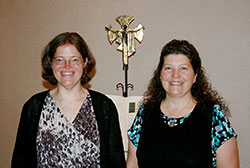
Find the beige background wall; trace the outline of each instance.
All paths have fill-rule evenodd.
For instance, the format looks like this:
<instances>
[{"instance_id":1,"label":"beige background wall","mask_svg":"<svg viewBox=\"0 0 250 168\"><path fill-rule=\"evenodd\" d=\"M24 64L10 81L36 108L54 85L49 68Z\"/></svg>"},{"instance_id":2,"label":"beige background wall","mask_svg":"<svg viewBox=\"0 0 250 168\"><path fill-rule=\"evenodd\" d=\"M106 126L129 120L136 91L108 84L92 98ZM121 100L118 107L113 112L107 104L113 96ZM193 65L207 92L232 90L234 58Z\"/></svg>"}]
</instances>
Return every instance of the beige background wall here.
<instances>
[{"instance_id":1,"label":"beige background wall","mask_svg":"<svg viewBox=\"0 0 250 168\"><path fill-rule=\"evenodd\" d=\"M44 0L36 1L32 0L0 0L0 128L0 168L10 167L10 162L22 105L32 94L44 90L43 81L41 77L40 54L48 41L61 32L70 31L75 31L81 34L87 42L97 60L96 73L90 83L92 88L107 94L121 95L121 91L115 90L115 85L124 80L124 72L122 71L121 54L115 50L116 45L110 45L107 40L107 36L104 27L110 24L116 28L121 28L115 19L118 15L125 14L135 16L135 21L131 24L131 28L135 28L140 23L145 26L145 38L141 45L137 44L137 54L130 59L129 70L129 82L134 84L134 91L129 91L130 95L142 95L145 90L153 71L156 66L162 46L173 38L188 40L196 46L200 53L204 66L213 85L230 105L232 116L231 121L238 135L240 154L241 167L245 168L250 165L249 157L250 149L250 128L249 124L250 116L250 70L249 66L250 62L250 0L144 0Z\"/></svg>"}]
</instances>

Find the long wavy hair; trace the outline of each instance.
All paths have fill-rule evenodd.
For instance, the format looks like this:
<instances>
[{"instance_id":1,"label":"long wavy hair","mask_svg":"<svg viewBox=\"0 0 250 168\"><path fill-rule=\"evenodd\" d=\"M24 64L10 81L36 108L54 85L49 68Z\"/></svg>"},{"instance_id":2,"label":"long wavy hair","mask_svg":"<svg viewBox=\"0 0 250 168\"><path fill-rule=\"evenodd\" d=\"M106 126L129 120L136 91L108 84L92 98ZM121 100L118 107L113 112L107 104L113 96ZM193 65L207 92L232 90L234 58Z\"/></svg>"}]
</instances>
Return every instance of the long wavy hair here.
<instances>
[{"instance_id":1,"label":"long wavy hair","mask_svg":"<svg viewBox=\"0 0 250 168\"><path fill-rule=\"evenodd\" d=\"M152 108L153 108L160 104L162 100L166 99L166 92L163 87L161 83L160 77L162 68L164 63L164 58L171 54L182 54L188 57L193 69L195 74L197 74L196 82L192 85L191 89L191 93L195 100L201 104L202 111L203 111L209 116L211 116L211 107L216 104L220 105L225 114L229 116L230 112L228 107L222 97L218 93L217 91L212 88L211 84L205 74L205 71L201 64L201 60L198 52L192 44L185 40L178 40L174 39L165 45L162 49L159 63L148 86L147 90L144 94L144 98L142 102L144 105L144 112L145 110L144 116L149 116L145 113L150 113Z\"/></svg>"},{"instance_id":2,"label":"long wavy hair","mask_svg":"<svg viewBox=\"0 0 250 168\"><path fill-rule=\"evenodd\" d=\"M53 85L57 85L57 81L53 73L52 67L51 64L51 60L53 60L54 55L58 47L67 44L71 44L75 46L78 51L81 55L84 61L87 57L88 58L88 62L87 62L86 66L83 67L83 73L81 79L81 84L83 85L89 82L90 81L90 77L88 75L92 70L95 66L95 59L91 53L86 42L84 40L78 33L72 32L66 32L58 35L52 40L49 42L45 48L42 53L42 78L46 80Z\"/></svg>"}]
</instances>

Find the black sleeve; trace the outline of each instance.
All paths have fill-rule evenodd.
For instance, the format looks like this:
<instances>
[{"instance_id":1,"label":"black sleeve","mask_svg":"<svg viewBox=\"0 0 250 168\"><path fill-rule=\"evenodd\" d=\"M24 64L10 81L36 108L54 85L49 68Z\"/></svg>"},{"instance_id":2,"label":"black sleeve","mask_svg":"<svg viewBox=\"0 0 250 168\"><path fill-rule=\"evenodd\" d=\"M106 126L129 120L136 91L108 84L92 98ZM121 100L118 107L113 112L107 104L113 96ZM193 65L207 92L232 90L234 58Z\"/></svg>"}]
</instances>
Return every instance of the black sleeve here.
<instances>
[{"instance_id":1,"label":"black sleeve","mask_svg":"<svg viewBox=\"0 0 250 168\"><path fill-rule=\"evenodd\" d=\"M11 166L12 168L21 167L33 167L33 166L36 162L36 157L34 157L35 147L35 141L32 142L32 139L34 139L30 133L32 125L31 122L31 114L27 113L29 112L28 108L28 104L25 104L22 110L16 138L16 142L14 148L13 154L12 157Z\"/></svg>"},{"instance_id":2,"label":"black sleeve","mask_svg":"<svg viewBox=\"0 0 250 168\"><path fill-rule=\"evenodd\" d=\"M113 102L110 99L110 111L109 116L110 120L109 135L109 159L112 168L122 168L126 166L124 153L124 149L122 139L119 121L119 118L117 110Z\"/></svg>"},{"instance_id":3,"label":"black sleeve","mask_svg":"<svg viewBox=\"0 0 250 168\"><path fill-rule=\"evenodd\" d=\"M17 132L16 140L13 153L11 162L11 166L12 168L21 167L28 167L26 168L32 167L32 168L36 167L37 161L36 144L36 140L38 125L39 120L44 100L48 92L49 91L44 91L33 96L25 103L22 109L20 120Z\"/></svg>"},{"instance_id":4,"label":"black sleeve","mask_svg":"<svg viewBox=\"0 0 250 168\"><path fill-rule=\"evenodd\" d=\"M98 128L100 136L100 151L101 157L100 155L101 163L101 168L125 168L126 166L124 151L121 133L119 121L118 114L116 107L111 99L101 93L91 90L89 90L90 96L91 94L94 110L95 112L98 125Z\"/></svg>"}]
</instances>

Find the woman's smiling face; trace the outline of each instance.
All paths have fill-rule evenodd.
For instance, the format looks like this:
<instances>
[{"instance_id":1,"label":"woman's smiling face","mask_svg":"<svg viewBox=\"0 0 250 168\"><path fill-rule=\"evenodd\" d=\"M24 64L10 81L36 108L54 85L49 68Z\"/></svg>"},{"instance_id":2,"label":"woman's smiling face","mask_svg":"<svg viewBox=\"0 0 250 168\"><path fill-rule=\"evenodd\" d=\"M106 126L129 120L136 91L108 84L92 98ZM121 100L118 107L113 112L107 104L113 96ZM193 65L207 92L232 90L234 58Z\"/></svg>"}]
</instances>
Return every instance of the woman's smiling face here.
<instances>
[{"instance_id":1,"label":"woman's smiling face","mask_svg":"<svg viewBox=\"0 0 250 168\"><path fill-rule=\"evenodd\" d=\"M54 75L58 82L58 85L60 85L68 89L73 87L77 85L81 85L81 79L83 72L84 65L85 65L87 60L84 62L81 55L73 44L66 44L61 46L57 48L53 58L52 65L52 67Z\"/></svg>"},{"instance_id":2,"label":"woman's smiling face","mask_svg":"<svg viewBox=\"0 0 250 168\"><path fill-rule=\"evenodd\" d=\"M162 85L164 89L166 92L167 96L174 97L180 97L188 95L191 95L191 88L193 84L196 80L196 76L197 76L194 72L193 68L187 56L186 56L182 54L170 54L164 57L164 63L161 72L161 77L160 75Z\"/></svg>"}]
</instances>

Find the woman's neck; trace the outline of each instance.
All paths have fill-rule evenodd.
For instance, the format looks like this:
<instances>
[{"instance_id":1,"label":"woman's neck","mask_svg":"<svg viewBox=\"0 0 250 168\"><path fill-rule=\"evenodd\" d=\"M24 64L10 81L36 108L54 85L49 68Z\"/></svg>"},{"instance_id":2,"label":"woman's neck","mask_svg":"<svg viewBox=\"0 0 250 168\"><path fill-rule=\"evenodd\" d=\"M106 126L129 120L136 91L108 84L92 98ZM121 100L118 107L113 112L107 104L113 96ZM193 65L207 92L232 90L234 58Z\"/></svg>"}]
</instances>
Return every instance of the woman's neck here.
<instances>
[{"instance_id":1,"label":"woman's neck","mask_svg":"<svg viewBox=\"0 0 250 168\"><path fill-rule=\"evenodd\" d=\"M51 91L51 95L59 108L66 118L72 123L77 115L86 96L88 91L85 88L81 87L76 88L72 89L66 89L62 87L58 87L52 90Z\"/></svg>"},{"instance_id":2,"label":"woman's neck","mask_svg":"<svg viewBox=\"0 0 250 168\"><path fill-rule=\"evenodd\" d=\"M190 100L194 100L195 99L191 96L188 96L179 98L175 98L169 97L167 96L163 101L164 104L168 104L168 106L173 107L177 107L175 106L179 107L183 105L184 104L186 104L186 102L190 102Z\"/></svg>"},{"instance_id":3,"label":"woman's neck","mask_svg":"<svg viewBox=\"0 0 250 168\"><path fill-rule=\"evenodd\" d=\"M85 97L87 93L87 89L86 89L81 86L72 88L73 89L67 89L61 86L58 86L58 87L52 90L52 97L58 101L73 101L85 99L83 98Z\"/></svg>"},{"instance_id":4,"label":"woman's neck","mask_svg":"<svg viewBox=\"0 0 250 168\"><path fill-rule=\"evenodd\" d=\"M163 100L161 104L161 109L165 115L167 115L169 117L182 117L188 114L192 111L195 106L197 102L195 100L191 95L188 95L184 97L179 98L181 97L176 98L170 97L165 97L167 98Z\"/></svg>"}]
</instances>

